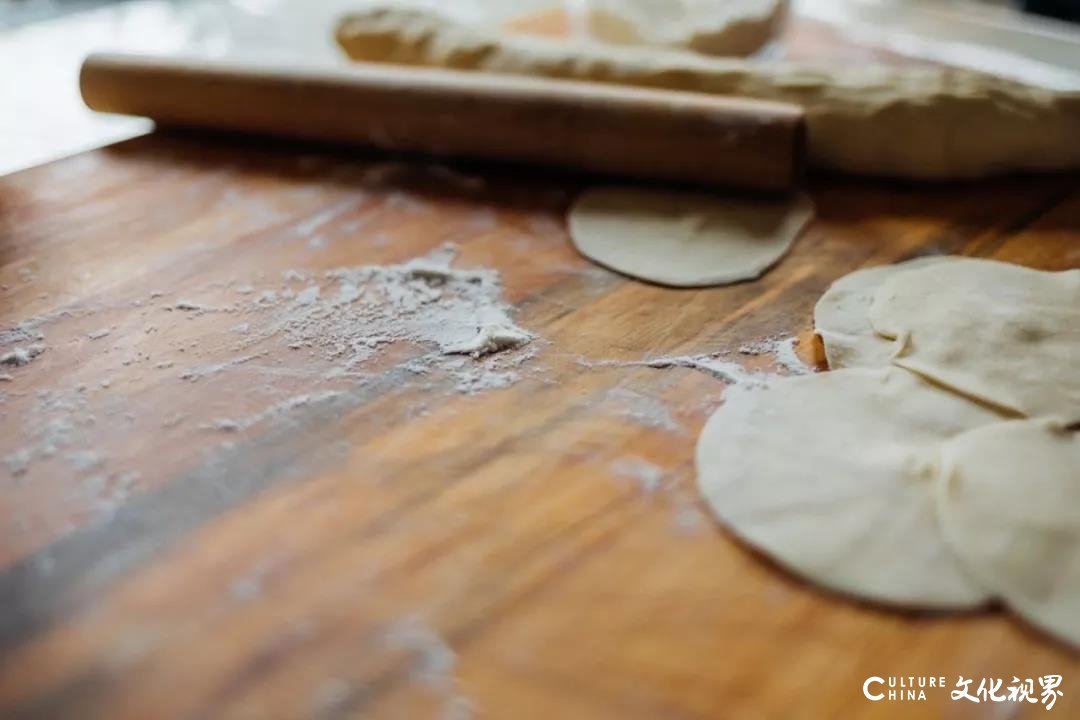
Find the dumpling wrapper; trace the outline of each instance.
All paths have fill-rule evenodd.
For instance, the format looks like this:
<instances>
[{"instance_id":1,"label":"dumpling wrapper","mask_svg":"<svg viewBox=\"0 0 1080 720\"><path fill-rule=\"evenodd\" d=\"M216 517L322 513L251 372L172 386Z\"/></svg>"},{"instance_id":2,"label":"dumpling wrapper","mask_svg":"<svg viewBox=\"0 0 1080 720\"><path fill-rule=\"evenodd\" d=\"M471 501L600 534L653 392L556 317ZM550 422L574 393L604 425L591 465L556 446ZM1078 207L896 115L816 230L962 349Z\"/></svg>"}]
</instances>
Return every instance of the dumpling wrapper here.
<instances>
[{"instance_id":1,"label":"dumpling wrapper","mask_svg":"<svg viewBox=\"0 0 1080 720\"><path fill-rule=\"evenodd\" d=\"M868 600L914 608L955 609L977 607L989 599L986 591L970 578L946 544L936 521L933 450L938 444L965 431L1001 420L996 412L960 396L940 390L913 373L892 367L879 369L848 369L813 375L778 379L764 386L735 386L727 389L725 404L709 419L698 441L696 456L699 488L716 516L738 536L796 574L825 587Z\"/></svg>"},{"instance_id":2,"label":"dumpling wrapper","mask_svg":"<svg viewBox=\"0 0 1080 720\"><path fill-rule=\"evenodd\" d=\"M942 467L938 483L939 514L946 539L972 576L1033 625L1080 647L1080 433L1067 431L1051 419L1003 422L968 432L947 443L942 450Z\"/></svg>"},{"instance_id":3,"label":"dumpling wrapper","mask_svg":"<svg viewBox=\"0 0 1080 720\"><path fill-rule=\"evenodd\" d=\"M897 340L893 364L915 371L959 392L1030 417L1049 415L1062 417L1066 423L1080 421L1080 271L1044 272L995 261L970 259L962 263L937 263L887 277L875 294L867 316L877 333Z\"/></svg>"},{"instance_id":4,"label":"dumpling wrapper","mask_svg":"<svg viewBox=\"0 0 1080 720\"><path fill-rule=\"evenodd\" d=\"M848 367L884 367L890 364L895 348L894 341L877 334L871 325L867 315L875 293L884 280L896 273L924 266L930 263L946 261L962 261L966 259L946 256L930 256L910 260L902 263L859 269L840 278L831 285L817 302L814 309L815 332L822 340L829 368L833 370Z\"/></svg>"},{"instance_id":5,"label":"dumpling wrapper","mask_svg":"<svg viewBox=\"0 0 1080 720\"><path fill-rule=\"evenodd\" d=\"M575 246L585 257L618 272L647 281L675 287L697 287L727 284L757 278L785 254L813 214L813 204L805 194L783 201L745 199L697 193L681 193L617 187L599 187L586 190L576 201L569 212L570 235Z\"/></svg>"}]
</instances>

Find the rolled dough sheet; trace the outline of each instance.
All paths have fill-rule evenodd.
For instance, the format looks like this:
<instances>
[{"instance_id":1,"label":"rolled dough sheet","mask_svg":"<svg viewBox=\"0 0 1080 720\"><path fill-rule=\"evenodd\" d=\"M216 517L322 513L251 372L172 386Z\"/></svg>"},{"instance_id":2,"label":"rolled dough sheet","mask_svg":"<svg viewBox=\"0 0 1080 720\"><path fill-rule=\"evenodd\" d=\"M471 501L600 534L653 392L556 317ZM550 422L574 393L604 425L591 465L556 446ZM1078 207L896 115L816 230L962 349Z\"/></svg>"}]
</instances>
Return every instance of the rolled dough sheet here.
<instances>
[{"instance_id":1,"label":"rolled dough sheet","mask_svg":"<svg viewBox=\"0 0 1080 720\"><path fill-rule=\"evenodd\" d=\"M592 36L601 41L618 44L658 46L720 56L749 56L764 47L779 31L788 7L787 0L728 0L718 3L713 0L595 0L589 4L588 28Z\"/></svg>"},{"instance_id":2,"label":"rolled dough sheet","mask_svg":"<svg viewBox=\"0 0 1080 720\"><path fill-rule=\"evenodd\" d=\"M815 333L822 339L829 368L833 370L848 367L883 367L890 364L894 350L894 341L877 334L873 329L868 318L868 312L875 292L885 279L896 273L924 266L930 263L965 259L945 256L928 256L901 263L860 269L846 275L834 282L816 303L814 311Z\"/></svg>"},{"instance_id":3,"label":"rolled dough sheet","mask_svg":"<svg viewBox=\"0 0 1080 720\"><path fill-rule=\"evenodd\" d=\"M957 434L1000 420L998 413L956 395L939 390L915 374L896 368L839 370L821 374L775 380L766 386L734 386L727 391L724 405L709 419L698 441L696 457L699 489L718 518L734 533L793 572L830 589L874 601L910 607L945 609L976 607L987 600L987 593L968 576L944 541L937 522L933 487L935 447Z\"/></svg>"},{"instance_id":4,"label":"rolled dough sheet","mask_svg":"<svg viewBox=\"0 0 1080 720\"><path fill-rule=\"evenodd\" d=\"M1080 421L1080 271L1044 272L995 261L970 259L964 262L937 263L891 276L879 286L867 315L875 332L895 340L894 364L917 372L959 392L1027 416L1054 415L1068 423Z\"/></svg>"},{"instance_id":5,"label":"rolled dough sheet","mask_svg":"<svg viewBox=\"0 0 1080 720\"><path fill-rule=\"evenodd\" d=\"M780 259L813 216L813 204L805 194L784 201L756 200L692 193L680 193L618 187L599 187L586 190L572 206L569 217L570 234L575 247L588 258L615 271L644 280L674 287L697 287L726 284L756 278Z\"/></svg>"},{"instance_id":6,"label":"rolled dough sheet","mask_svg":"<svg viewBox=\"0 0 1080 720\"><path fill-rule=\"evenodd\" d=\"M942 470L938 482L939 513L945 537L969 572L1028 622L1080 647L1080 433L1066 431L1051 419L1005 422L967 432L946 444L942 450Z\"/></svg>"},{"instance_id":7,"label":"rolled dough sheet","mask_svg":"<svg viewBox=\"0 0 1080 720\"><path fill-rule=\"evenodd\" d=\"M375 7L345 16L335 32L338 43L351 59L564 79L583 80L792 102L805 108L810 162L814 165L857 173L909 178L938 179L987 176L1026 170L1060 170L1080 168L1080 92L1062 92L1037 88L974 72L943 68L898 69L862 65L839 68L813 68L778 62L755 62L653 48L617 46L599 42L573 42L508 34L420 10Z\"/></svg>"}]
</instances>

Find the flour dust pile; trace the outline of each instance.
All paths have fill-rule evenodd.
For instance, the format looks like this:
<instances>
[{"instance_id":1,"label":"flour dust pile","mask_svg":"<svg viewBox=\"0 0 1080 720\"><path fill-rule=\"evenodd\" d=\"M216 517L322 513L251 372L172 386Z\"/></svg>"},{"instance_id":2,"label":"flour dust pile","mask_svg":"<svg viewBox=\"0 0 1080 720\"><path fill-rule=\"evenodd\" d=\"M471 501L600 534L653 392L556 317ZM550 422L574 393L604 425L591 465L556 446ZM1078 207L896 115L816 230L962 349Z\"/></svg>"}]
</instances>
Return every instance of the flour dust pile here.
<instances>
[{"instance_id":1,"label":"flour dust pile","mask_svg":"<svg viewBox=\"0 0 1080 720\"><path fill-rule=\"evenodd\" d=\"M330 401L349 403L352 396L361 397L368 382L393 369L433 389L466 396L507 387L520 381L522 367L537 357L543 345L512 320L513 308L502 299L503 285L496 269L452 267L459 251L449 243L427 254L399 264L356 266L316 272L290 268L274 283L258 276L186 290L181 298L164 289L126 305L85 311L85 326L67 339L58 323L47 349L41 327L61 318L58 314L33 318L0 333L0 383L0 418L19 418L17 430L0 449L0 468L21 482L58 468L73 474L80 486L94 487L127 477L109 428L153 421L175 442L186 443L191 433L216 432L235 436L265 425L291 424L309 407ZM165 412L152 400L133 401L127 390L147 370L164 377L151 387L170 388L170 382L241 384L246 393L214 393L215 402ZM46 349L61 362L70 348L84 348L93 342L98 374L70 386L23 391L21 382L31 379ZM134 312L147 318L142 336L114 329ZM156 336L160 328L171 337L166 344L142 339ZM419 403L415 412L424 413L427 404ZM228 452L232 439L217 448Z\"/></svg>"},{"instance_id":2,"label":"flour dust pile","mask_svg":"<svg viewBox=\"0 0 1080 720\"><path fill-rule=\"evenodd\" d=\"M382 350L395 343L408 343L433 348L433 352L408 361L407 369L418 375L437 368L453 374L458 391L470 392L506 386L517 378L510 368L532 357L526 354L508 360L491 357L499 353L524 347L535 337L515 324L511 318L512 308L501 300L502 286L498 273L491 269L459 269L451 266L459 251L448 243L426 255L397 265L374 265L331 270L318 277L293 270L283 274L289 286L281 291L263 290L252 303L251 310L273 312L274 320L261 332L252 333L243 345L250 347L272 337L281 338L291 350L308 350L334 365L331 375L352 375Z\"/></svg>"}]
</instances>

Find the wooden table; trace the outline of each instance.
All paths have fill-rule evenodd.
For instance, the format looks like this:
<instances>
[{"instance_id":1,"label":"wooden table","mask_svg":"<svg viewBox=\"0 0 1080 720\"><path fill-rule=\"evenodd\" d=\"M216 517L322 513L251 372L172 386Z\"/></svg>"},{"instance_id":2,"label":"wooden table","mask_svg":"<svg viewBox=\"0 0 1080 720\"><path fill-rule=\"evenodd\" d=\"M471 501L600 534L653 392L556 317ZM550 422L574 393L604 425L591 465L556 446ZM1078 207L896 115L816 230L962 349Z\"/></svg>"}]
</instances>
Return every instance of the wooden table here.
<instances>
[{"instance_id":1,"label":"wooden table","mask_svg":"<svg viewBox=\"0 0 1080 720\"><path fill-rule=\"evenodd\" d=\"M710 519L693 486L692 451L697 432L725 393L723 383L696 370L584 365L588 361L723 352L749 366L776 371L770 356L740 357L740 345L796 334L802 360L823 370L822 352L810 334L812 305L832 280L856 268L932 253L971 254L1054 270L1080 266L1080 178L1060 175L921 187L834 176L811 178L818 219L781 264L756 283L682 292L633 282L589 265L568 244L564 214L580 179L491 168L464 168L473 181L420 165L372 172L385 158L232 138L157 134L0 178L0 329L37 317L1 349L44 335L45 353L0 384L0 602L0 715L6 718L709 718L1077 717L1080 712L1078 657L999 611L940 617L892 612L838 598L796 581L735 541ZM521 325L540 336L513 386L463 395L448 377L411 375L406 362L432 348L399 346L372 359L368 381L327 378L320 361L271 339L239 356L234 329L262 317L235 311L177 311L178 302L218 309L243 306L242 287L281 286L281 272L406 261L450 240L462 248L458 265L496 268ZM1056 708L950 700L957 678L1035 678L1049 674L1065 676ZM868 676L945 676L947 690L928 690L926 702L869 702L860 689ZM258 415L278 408L238 433L214 425L215 418Z\"/></svg>"}]
</instances>

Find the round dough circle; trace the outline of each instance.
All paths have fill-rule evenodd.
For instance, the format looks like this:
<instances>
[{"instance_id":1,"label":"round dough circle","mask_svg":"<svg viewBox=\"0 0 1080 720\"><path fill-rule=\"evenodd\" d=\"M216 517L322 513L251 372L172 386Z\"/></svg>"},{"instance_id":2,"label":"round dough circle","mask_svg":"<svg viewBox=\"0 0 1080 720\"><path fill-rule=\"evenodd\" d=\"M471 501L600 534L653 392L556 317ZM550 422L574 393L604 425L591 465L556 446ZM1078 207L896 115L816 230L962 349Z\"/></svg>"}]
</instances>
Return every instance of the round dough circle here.
<instances>
[{"instance_id":1,"label":"round dough circle","mask_svg":"<svg viewBox=\"0 0 1080 720\"><path fill-rule=\"evenodd\" d=\"M1050 419L1000 423L968 432L947 443L942 451L942 470L937 484L939 513L945 537L970 573L1029 622L1075 645L1080 645L1080 433L1067 431Z\"/></svg>"},{"instance_id":2,"label":"round dough circle","mask_svg":"<svg viewBox=\"0 0 1080 720\"><path fill-rule=\"evenodd\" d=\"M902 263L859 269L836 280L819 299L814 309L815 332L822 340L829 368L833 370L848 367L883 367L890 364L894 350L894 342L876 333L870 323L867 314L875 292L885 279L896 273L943 261L965 261L964 257L930 256L913 259Z\"/></svg>"},{"instance_id":3,"label":"round dough circle","mask_svg":"<svg viewBox=\"0 0 1080 720\"><path fill-rule=\"evenodd\" d=\"M643 280L676 287L697 287L726 284L756 278L781 258L813 215L813 204L805 194L780 202L692 193L663 192L634 188L600 187L587 190L578 197L569 214L570 235L575 246L584 256L610 269Z\"/></svg>"},{"instance_id":4,"label":"round dough circle","mask_svg":"<svg viewBox=\"0 0 1080 720\"><path fill-rule=\"evenodd\" d=\"M892 363L919 373L943 385L986 402L1029 416L1053 415L1062 417L1066 423L1080 421L1080 298L1080 271L1044 272L1002 262L969 259L965 262L938 263L889 276L877 290L867 315L875 332L897 340Z\"/></svg>"},{"instance_id":5,"label":"round dough circle","mask_svg":"<svg viewBox=\"0 0 1080 720\"><path fill-rule=\"evenodd\" d=\"M727 391L724 405L709 419L698 441L696 456L699 488L717 517L733 532L793 572L833 590L880 602L920 608L951 609L975 607L989 599L980 585L971 580L943 540L936 517L933 486L935 446L963 431L1000 420L995 412L959 396L939 390L915 374L896 368L840 370L822 374L779 379L765 386L734 386Z\"/></svg>"}]
</instances>

